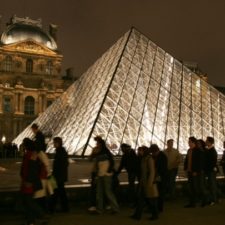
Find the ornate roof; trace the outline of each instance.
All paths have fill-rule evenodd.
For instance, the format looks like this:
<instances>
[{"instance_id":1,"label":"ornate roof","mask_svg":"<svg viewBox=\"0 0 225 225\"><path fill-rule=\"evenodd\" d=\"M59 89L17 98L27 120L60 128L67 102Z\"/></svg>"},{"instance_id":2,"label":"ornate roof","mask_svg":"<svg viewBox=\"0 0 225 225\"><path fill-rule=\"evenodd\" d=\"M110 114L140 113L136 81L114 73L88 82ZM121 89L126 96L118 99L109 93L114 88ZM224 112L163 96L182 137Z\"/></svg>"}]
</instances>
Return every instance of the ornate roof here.
<instances>
[{"instance_id":1,"label":"ornate roof","mask_svg":"<svg viewBox=\"0 0 225 225\"><path fill-rule=\"evenodd\" d=\"M37 43L39 43L52 50L57 50L57 45L54 39L46 32L42 29L42 27L41 20L33 20L27 17L25 18L21 18L14 16L11 19L11 23L7 26L6 30L2 33L1 38L1 43L4 45L12 44L27 40L33 40Z\"/></svg>"}]
</instances>

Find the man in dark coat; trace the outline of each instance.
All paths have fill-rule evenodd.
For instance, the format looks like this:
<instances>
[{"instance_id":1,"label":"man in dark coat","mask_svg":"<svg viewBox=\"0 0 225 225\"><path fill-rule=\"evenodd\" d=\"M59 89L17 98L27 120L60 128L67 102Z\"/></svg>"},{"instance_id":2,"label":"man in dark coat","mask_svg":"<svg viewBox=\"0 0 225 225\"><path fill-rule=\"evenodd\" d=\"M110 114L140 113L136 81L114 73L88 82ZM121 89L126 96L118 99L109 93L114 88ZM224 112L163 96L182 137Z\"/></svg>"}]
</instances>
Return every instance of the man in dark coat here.
<instances>
[{"instance_id":1,"label":"man in dark coat","mask_svg":"<svg viewBox=\"0 0 225 225\"><path fill-rule=\"evenodd\" d=\"M68 201L64 185L65 185L65 183L68 179L68 164L69 166L68 159L68 155L65 149L62 145L62 140L60 137L56 137L53 139L53 143L55 148L56 153L55 156L53 163L53 173L52 173L56 180L57 186L57 187L54 191L52 206L52 211L54 211L54 208L57 202L58 198L60 199L61 209L63 212L67 212L69 209L68 205Z\"/></svg>"},{"instance_id":2,"label":"man in dark coat","mask_svg":"<svg viewBox=\"0 0 225 225\"><path fill-rule=\"evenodd\" d=\"M33 123L31 127L32 130L35 136L34 135L34 140L33 140L35 144L36 149L38 152L41 151L45 152L46 150L45 136L44 135L39 129L38 125L35 123Z\"/></svg>"},{"instance_id":3,"label":"man in dark coat","mask_svg":"<svg viewBox=\"0 0 225 225\"><path fill-rule=\"evenodd\" d=\"M136 195L135 190L135 181L138 175L138 160L137 156L135 152L131 147L130 145L124 143L122 144L121 145L121 149L123 153L120 163L119 167L116 173L117 175L121 173L122 169L126 169L128 176L128 200L132 205L134 204L136 199L135 198Z\"/></svg>"},{"instance_id":4,"label":"man in dark coat","mask_svg":"<svg viewBox=\"0 0 225 225\"><path fill-rule=\"evenodd\" d=\"M205 200L201 184L204 165L204 157L203 152L197 145L197 139L194 137L189 137L189 142L188 140L189 147L184 163L184 171L186 171L187 172L189 188L189 203L184 207L186 208L195 207L196 205L197 200L199 197L202 201L203 205Z\"/></svg>"}]
</instances>

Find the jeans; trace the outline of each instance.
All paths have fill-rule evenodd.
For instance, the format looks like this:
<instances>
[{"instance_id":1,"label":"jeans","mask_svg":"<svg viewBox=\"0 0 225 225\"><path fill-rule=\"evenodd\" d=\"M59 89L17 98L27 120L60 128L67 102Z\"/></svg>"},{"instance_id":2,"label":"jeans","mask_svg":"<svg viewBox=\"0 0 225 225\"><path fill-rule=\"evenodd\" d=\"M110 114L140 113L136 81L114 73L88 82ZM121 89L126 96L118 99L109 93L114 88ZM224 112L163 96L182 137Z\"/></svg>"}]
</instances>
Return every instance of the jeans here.
<instances>
[{"instance_id":1,"label":"jeans","mask_svg":"<svg viewBox=\"0 0 225 225\"><path fill-rule=\"evenodd\" d=\"M205 189L204 180L204 174L202 173L200 173L195 176L192 175L192 173L188 173L188 177L189 193L189 204L194 205L196 204L199 199L203 205L206 201Z\"/></svg>"},{"instance_id":2,"label":"jeans","mask_svg":"<svg viewBox=\"0 0 225 225\"><path fill-rule=\"evenodd\" d=\"M117 202L116 198L112 190L112 176L102 176L97 178L97 208L99 212L103 212L104 208L104 197L105 195L111 207L114 212L119 212L119 206Z\"/></svg>"},{"instance_id":3,"label":"jeans","mask_svg":"<svg viewBox=\"0 0 225 225\"><path fill-rule=\"evenodd\" d=\"M136 197L135 184L135 180L137 176L136 173L132 172L129 172L128 175L128 202L132 203L133 205L136 201Z\"/></svg>"},{"instance_id":4,"label":"jeans","mask_svg":"<svg viewBox=\"0 0 225 225\"><path fill-rule=\"evenodd\" d=\"M176 178L178 170L179 169L176 168L168 170L168 184L167 191L168 197L173 198L175 197L176 180Z\"/></svg>"},{"instance_id":5,"label":"jeans","mask_svg":"<svg viewBox=\"0 0 225 225\"><path fill-rule=\"evenodd\" d=\"M57 187L54 191L54 193L52 197L51 208L50 210L54 212L56 204L57 204L59 198L60 202L61 210L66 212L67 211L69 210L68 204L68 200L64 185L64 182L57 182Z\"/></svg>"},{"instance_id":6,"label":"jeans","mask_svg":"<svg viewBox=\"0 0 225 225\"><path fill-rule=\"evenodd\" d=\"M208 186L210 195L209 198L211 199L208 199L212 202L216 202L218 201L217 190L216 172L214 171L210 172L207 172L206 174Z\"/></svg>"},{"instance_id":7,"label":"jeans","mask_svg":"<svg viewBox=\"0 0 225 225\"><path fill-rule=\"evenodd\" d=\"M158 199L156 198L146 198L143 187L138 186L140 187L139 188L137 198L137 203L134 214L133 215L134 218L141 219L142 213L146 203L149 208L150 213L151 213L153 218L158 218Z\"/></svg>"}]
</instances>

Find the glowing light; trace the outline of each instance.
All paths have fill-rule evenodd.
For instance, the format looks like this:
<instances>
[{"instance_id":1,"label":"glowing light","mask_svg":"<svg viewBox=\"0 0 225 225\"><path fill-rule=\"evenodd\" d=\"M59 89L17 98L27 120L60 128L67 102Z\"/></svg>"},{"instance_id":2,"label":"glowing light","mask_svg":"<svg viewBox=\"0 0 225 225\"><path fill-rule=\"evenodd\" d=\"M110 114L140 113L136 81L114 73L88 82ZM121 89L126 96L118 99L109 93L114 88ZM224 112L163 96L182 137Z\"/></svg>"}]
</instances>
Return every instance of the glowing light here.
<instances>
[{"instance_id":1,"label":"glowing light","mask_svg":"<svg viewBox=\"0 0 225 225\"><path fill-rule=\"evenodd\" d=\"M1 140L3 144L6 143L6 137L3 135Z\"/></svg>"},{"instance_id":2,"label":"glowing light","mask_svg":"<svg viewBox=\"0 0 225 225\"><path fill-rule=\"evenodd\" d=\"M201 84L200 80L199 78L196 82L196 87L199 88L200 88Z\"/></svg>"}]
</instances>

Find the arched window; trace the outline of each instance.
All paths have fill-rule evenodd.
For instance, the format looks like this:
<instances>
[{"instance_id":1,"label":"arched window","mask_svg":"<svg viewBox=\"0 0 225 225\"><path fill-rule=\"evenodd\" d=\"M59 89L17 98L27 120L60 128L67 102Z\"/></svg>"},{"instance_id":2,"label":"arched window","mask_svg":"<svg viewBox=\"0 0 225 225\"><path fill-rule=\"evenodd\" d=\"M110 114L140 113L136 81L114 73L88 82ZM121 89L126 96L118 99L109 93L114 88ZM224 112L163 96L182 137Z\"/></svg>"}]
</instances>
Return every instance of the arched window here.
<instances>
[{"instance_id":1,"label":"arched window","mask_svg":"<svg viewBox=\"0 0 225 225\"><path fill-rule=\"evenodd\" d=\"M33 71L33 60L31 59L27 59L26 64L26 72L28 73L32 73Z\"/></svg>"},{"instance_id":2,"label":"arched window","mask_svg":"<svg viewBox=\"0 0 225 225\"><path fill-rule=\"evenodd\" d=\"M25 98L24 111L25 115L34 115L35 113L35 100L32 96L28 96Z\"/></svg>"},{"instance_id":3,"label":"arched window","mask_svg":"<svg viewBox=\"0 0 225 225\"><path fill-rule=\"evenodd\" d=\"M48 61L47 64L46 69L46 73L50 75L52 74L53 70L53 65L52 61Z\"/></svg>"},{"instance_id":4,"label":"arched window","mask_svg":"<svg viewBox=\"0 0 225 225\"><path fill-rule=\"evenodd\" d=\"M12 70L12 57L8 55L8 56L5 57L3 65L4 65L4 71L11 72Z\"/></svg>"}]
</instances>

